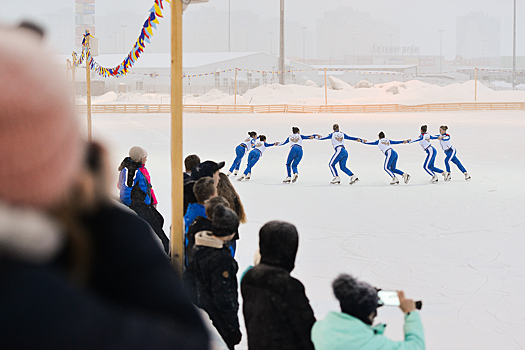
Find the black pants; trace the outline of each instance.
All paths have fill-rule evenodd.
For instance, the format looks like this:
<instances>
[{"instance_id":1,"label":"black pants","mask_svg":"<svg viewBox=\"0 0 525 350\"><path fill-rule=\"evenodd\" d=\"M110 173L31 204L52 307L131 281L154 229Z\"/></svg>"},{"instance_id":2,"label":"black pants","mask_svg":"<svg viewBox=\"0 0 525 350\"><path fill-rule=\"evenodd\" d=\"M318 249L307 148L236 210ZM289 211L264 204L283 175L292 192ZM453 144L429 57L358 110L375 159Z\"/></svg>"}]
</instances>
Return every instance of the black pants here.
<instances>
[{"instance_id":1,"label":"black pants","mask_svg":"<svg viewBox=\"0 0 525 350\"><path fill-rule=\"evenodd\" d=\"M152 228L161 241L165 251L169 257L170 247L169 240L165 234L163 230L164 219L157 209L151 205L148 205L144 203L132 202L130 208L137 213L139 217L146 221Z\"/></svg>"}]
</instances>

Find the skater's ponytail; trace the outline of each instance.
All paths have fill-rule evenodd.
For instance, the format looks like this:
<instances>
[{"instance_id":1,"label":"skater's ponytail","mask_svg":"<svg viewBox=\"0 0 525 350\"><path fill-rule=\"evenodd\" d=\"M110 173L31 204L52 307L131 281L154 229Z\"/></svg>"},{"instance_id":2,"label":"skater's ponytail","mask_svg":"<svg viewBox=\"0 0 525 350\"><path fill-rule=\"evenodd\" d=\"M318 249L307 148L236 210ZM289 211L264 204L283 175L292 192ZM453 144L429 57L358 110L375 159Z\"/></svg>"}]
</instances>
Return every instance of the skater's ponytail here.
<instances>
[{"instance_id":1,"label":"skater's ponytail","mask_svg":"<svg viewBox=\"0 0 525 350\"><path fill-rule=\"evenodd\" d=\"M442 130L446 131L448 130L448 126L444 125L443 125L439 127L441 128L439 129L444 129Z\"/></svg>"},{"instance_id":2,"label":"skater's ponytail","mask_svg":"<svg viewBox=\"0 0 525 350\"><path fill-rule=\"evenodd\" d=\"M253 138L255 138L257 134L255 131L250 131L252 132L248 132L248 135Z\"/></svg>"},{"instance_id":3,"label":"skater's ponytail","mask_svg":"<svg viewBox=\"0 0 525 350\"><path fill-rule=\"evenodd\" d=\"M378 135L378 136L380 139L385 138L385 135L383 131L381 131Z\"/></svg>"},{"instance_id":4,"label":"skater's ponytail","mask_svg":"<svg viewBox=\"0 0 525 350\"><path fill-rule=\"evenodd\" d=\"M427 125L422 125L421 127L421 131L424 133L428 132L427 131Z\"/></svg>"},{"instance_id":5,"label":"skater's ponytail","mask_svg":"<svg viewBox=\"0 0 525 350\"><path fill-rule=\"evenodd\" d=\"M297 127L292 127L292 130L293 134L296 134L300 132L299 128Z\"/></svg>"}]
</instances>

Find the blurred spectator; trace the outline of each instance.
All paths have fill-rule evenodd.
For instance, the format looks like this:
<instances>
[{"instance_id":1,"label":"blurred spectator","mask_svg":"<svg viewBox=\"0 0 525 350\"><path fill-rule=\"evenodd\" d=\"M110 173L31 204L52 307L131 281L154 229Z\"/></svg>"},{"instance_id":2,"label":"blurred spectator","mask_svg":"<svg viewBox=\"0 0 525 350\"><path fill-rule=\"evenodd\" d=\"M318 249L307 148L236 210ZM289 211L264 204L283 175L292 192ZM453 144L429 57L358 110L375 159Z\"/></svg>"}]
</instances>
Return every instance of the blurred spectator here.
<instances>
[{"instance_id":1,"label":"blurred spectator","mask_svg":"<svg viewBox=\"0 0 525 350\"><path fill-rule=\"evenodd\" d=\"M134 146L129 151L129 156L123 160L118 169L120 172L118 186L120 190L120 198L123 203L128 206L150 225L161 241L165 251L169 257L170 247L169 240L163 230L164 219L160 213L156 208L157 202L154 192L152 188L149 173L145 167L147 159L147 153L142 147Z\"/></svg>"},{"instance_id":2,"label":"blurred spectator","mask_svg":"<svg viewBox=\"0 0 525 350\"><path fill-rule=\"evenodd\" d=\"M0 170L0 263L0 349L208 349L207 335L200 318L183 293L179 279L152 238L149 227L138 217L112 205L108 197L109 183L103 152L95 145L86 146L80 135L66 82L61 79L63 73L56 69L54 60L36 36L20 30L0 29L0 151L8 165Z\"/></svg>"},{"instance_id":3,"label":"blurred spectator","mask_svg":"<svg viewBox=\"0 0 525 350\"><path fill-rule=\"evenodd\" d=\"M250 350L282 349L313 350L314 346L311 340L311 329L315 321L314 315L302 283L289 275L294 268L295 260L298 247L298 234L295 226L289 223L278 221L267 222L259 231L260 263L246 272L241 282L241 291L243 299L243 311L248 337L248 346Z\"/></svg>"},{"instance_id":4,"label":"blurred spectator","mask_svg":"<svg viewBox=\"0 0 525 350\"><path fill-rule=\"evenodd\" d=\"M225 243L233 238L239 224L237 216L233 211L219 204L214 207L212 232L202 231L196 234L193 258L184 273L185 284L192 294L197 306L201 308L207 312L216 328L230 349L240 342L242 336L239 328L238 313L239 306L238 299L238 288L236 275L238 270L238 266Z\"/></svg>"},{"instance_id":5,"label":"blurred spectator","mask_svg":"<svg viewBox=\"0 0 525 350\"><path fill-rule=\"evenodd\" d=\"M235 189L231 183L228 176L220 171L219 176L219 182L217 187L217 191L218 195L227 199L229 203L229 207L238 215L240 223L246 223L246 217L243 205L240 198ZM236 247L236 242L240 237L238 231L230 243L229 241L230 249L233 257L235 257Z\"/></svg>"},{"instance_id":6,"label":"blurred spectator","mask_svg":"<svg viewBox=\"0 0 525 350\"><path fill-rule=\"evenodd\" d=\"M184 177L184 181L191 179L191 170L201 162L199 157L197 155L193 154L188 156L187 156L184 161L185 167Z\"/></svg>"},{"instance_id":7,"label":"blurred spectator","mask_svg":"<svg viewBox=\"0 0 525 350\"><path fill-rule=\"evenodd\" d=\"M401 310L405 313L405 324L404 329L405 341L393 341L383 336L385 325L371 326L376 315L379 302L377 290L369 284L359 281L347 274L341 274L332 284L335 296L340 301L341 312L330 312L325 319L316 322L312 330L312 339L317 350L370 350L374 349L395 350L425 350L424 333L420 317L413 300L406 299L403 292L398 292Z\"/></svg>"},{"instance_id":8,"label":"blurred spectator","mask_svg":"<svg viewBox=\"0 0 525 350\"><path fill-rule=\"evenodd\" d=\"M219 179L219 170L224 166L224 162L217 163L212 161L207 161L200 163L192 169L191 179L184 182L184 186L183 190L184 196L184 214L185 214L190 203L196 203L198 199L196 199L193 191L193 187L196 181L203 177L210 177L214 179L215 186L217 186Z\"/></svg>"}]
</instances>

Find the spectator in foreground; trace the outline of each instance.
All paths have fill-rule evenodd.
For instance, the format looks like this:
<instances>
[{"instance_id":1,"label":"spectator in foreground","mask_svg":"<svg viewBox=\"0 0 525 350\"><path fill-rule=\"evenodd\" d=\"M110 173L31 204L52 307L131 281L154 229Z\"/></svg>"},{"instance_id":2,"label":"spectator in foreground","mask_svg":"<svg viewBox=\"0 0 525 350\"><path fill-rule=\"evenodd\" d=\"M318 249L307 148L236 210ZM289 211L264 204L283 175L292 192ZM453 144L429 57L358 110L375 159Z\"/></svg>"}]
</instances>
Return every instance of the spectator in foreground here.
<instances>
[{"instance_id":1,"label":"spectator in foreground","mask_svg":"<svg viewBox=\"0 0 525 350\"><path fill-rule=\"evenodd\" d=\"M425 350L424 333L420 317L413 300L406 299L403 292L398 292L400 303L400 308L405 314L405 324L404 328L405 336L405 341L393 341L383 336L385 325L372 326L373 321L376 316L379 299L376 289L367 283L359 281L347 274L341 274L332 284L335 296L340 301L341 312L330 312L325 319L316 322L312 330L312 339L316 350L373 350L377 349L388 350Z\"/></svg>"},{"instance_id":2,"label":"spectator in foreground","mask_svg":"<svg viewBox=\"0 0 525 350\"><path fill-rule=\"evenodd\" d=\"M55 68L55 58L48 54L40 39L21 30L0 29L0 151L9 166L1 169L0 176L0 265L0 349L207 349L207 335L198 314L184 296L179 280L153 239L147 225L140 218L110 204L107 169L100 157L100 149L87 145L80 135L68 88L61 71ZM162 274L151 273L163 270Z\"/></svg>"},{"instance_id":3,"label":"spectator in foreground","mask_svg":"<svg viewBox=\"0 0 525 350\"><path fill-rule=\"evenodd\" d=\"M207 161L200 163L192 169L191 179L184 182L183 192L184 194L184 207L183 209L185 214L190 203L196 203L197 201L194 194L193 189L195 182L204 177L210 177L214 179L214 183L216 187L219 181L219 172L222 167L224 167L224 162L217 163L212 161Z\"/></svg>"},{"instance_id":4,"label":"spectator in foreground","mask_svg":"<svg viewBox=\"0 0 525 350\"><path fill-rule=\"evenodd\" d=\"M184 161L185 169L184 175L184 179L185 183L186 181L191 179L191 170L201 162L199 157L195 154L191 155L187 156Z\"/></svg>"},{"instance_id":5,"label":"spectator in foreground","mask_svg":"<svg viewBox=\"0 0 525 350\"><path fill-rule=\"evenodd\" d=\"M196 234L193 258L184 273L184 279L185 285L196 301L196 305L207 312L214 325L230 349L240 342L241 338L238 316L239 305L238 300L238 288L236 275L238 270L238 265L231 255L228 247L225 243L232 239L239 225L239 221L236 214L231 210L219 204L215 207L213 215L213 227L212 232L202 231Z\"/></svg>"},{"instance_id":6,"label":"spectator in foreground","mask_svg":"<svg viewBox=\"0 0 525 350\"><path fill-rule=\"evenodd\" d=\"M294 225L280 221L273 221L266 223L259 231L260 263L246 272L241 282L241 291L243 299L243 311L248 339L248 345L250 350L284 349L289 350L313 350L314 346L311 340L311 329L315 321L315 318L303 285L300 281L290 276L290 272L294 269L295 260L298 247L298 234Z\"/></svg>"},{"instance_id":7,"label":"spectator in foreground","mask_svg":"<svg viewBox=\"0 0 525 350\"><path fill-rule=\"evenodd\" d=\"M120 173L118 186L120 191L120 198L123 203L128 206L150 225L161 241L165 251L169 257L170 247L169 240L163 230L164 219L160 213L156 208L157 202L154 192L152 188L149 173L145 167L147 159L147 153L142 147L134 146L129 151L129 156L123 160L118 169Z\"/></svg>"}]
</instances>

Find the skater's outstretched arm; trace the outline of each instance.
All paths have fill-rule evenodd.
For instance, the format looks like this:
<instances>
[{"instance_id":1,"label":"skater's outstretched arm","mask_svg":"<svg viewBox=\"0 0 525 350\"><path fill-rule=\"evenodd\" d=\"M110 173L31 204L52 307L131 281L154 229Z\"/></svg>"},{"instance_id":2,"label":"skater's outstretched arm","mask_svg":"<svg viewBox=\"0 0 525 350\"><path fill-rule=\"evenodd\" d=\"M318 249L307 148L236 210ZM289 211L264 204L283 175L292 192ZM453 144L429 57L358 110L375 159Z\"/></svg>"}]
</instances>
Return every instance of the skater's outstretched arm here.
<instances>
[{"instance_id":1,"label":"skater's outstretched arm","mask_svg":"<svg viewBox=\"0 0 525 350\"><path fill-rule=\"evenodd\" d=\"M408 143L413 143L421 141L423 139L423 135L420 135L418 138L414 139L408 139Z\"/></svg>"},{"instance_id":2,"label":"skater's outstretched arm","mask_svg":"<svg viewBox=\"0 0 525 350\"><path fill-rule=\"evenodd\" d=\"M368 145L378 145L379 141L380 140L377 140L373 142L367 142L366 140L360 139L359 139L361 143Z\"/></svg>"},{"instance_id":3,"label":"skater's outstretched arm","mask_svg":"<svg viewBox=\"0 0 525 350\"><path fill-rule=\"evenodd\" d=\"M277 142L278 146L282 146L287 144L288 142L289 144L289 137L283 142Z\"/></svg>"},{"instance_id":4,"label":"skater's outstretched arm","mask_svg":"<svg viewBox=\"0 0 525 350\"><path fill-rule=\"evenodd\" d=\"M407 140L397 141L390 140L390 144L404 144L408 141Z\"/></svg>"},{"instance_id":5,"label":"skater's outstretched arm","mask_svg":"<svg viewBox=\"0 0 525 350\"><path fill-rule=\"evenodd\" d=\"M446 134L444 135L436 135L436 137L438 140L449 141L450 139L450 135Z\"/></svg>"},{"instance_id":6,"label":"skater's outstretched arm","mask_svg":"<svg viewBox=\"0 0 525 350\"><path fill-rule=\"evenodd\" d=\"M348 140L357 141L359 140L359 138L353 137L350 136L344 133L343 132L344 138L344 139Z\"/></svg>"},{"instance_id":7,"label":"skater's outstretched arm","mask_svg":"<svg viewBox=\"0 0 525 350\"><path fill-rule=\"evenodd\" d=\"M317 135L319 136L318 140L324 140L331 139L333 134L334 133L331 133L325 137L321 137L321 135Z\"/></svg>"},{"instance_id":8,"label":"skater's outstretched arm","mask_svg":"<svg viewBox=\"0 0 525 350\"><path fill-rule=\"evenodd\" d=\"M265 147L270 147L279 145L279 142L272 143L268 143L264 142Z\"/></svg>"}]
</instances>

